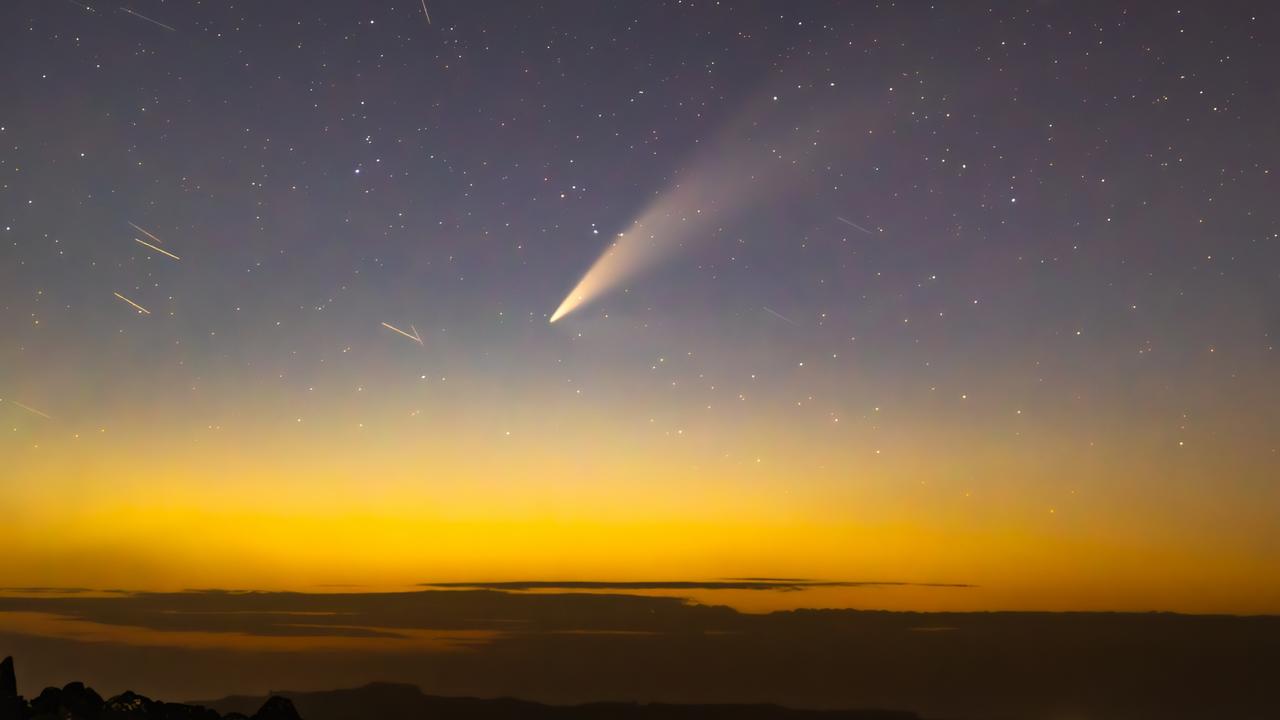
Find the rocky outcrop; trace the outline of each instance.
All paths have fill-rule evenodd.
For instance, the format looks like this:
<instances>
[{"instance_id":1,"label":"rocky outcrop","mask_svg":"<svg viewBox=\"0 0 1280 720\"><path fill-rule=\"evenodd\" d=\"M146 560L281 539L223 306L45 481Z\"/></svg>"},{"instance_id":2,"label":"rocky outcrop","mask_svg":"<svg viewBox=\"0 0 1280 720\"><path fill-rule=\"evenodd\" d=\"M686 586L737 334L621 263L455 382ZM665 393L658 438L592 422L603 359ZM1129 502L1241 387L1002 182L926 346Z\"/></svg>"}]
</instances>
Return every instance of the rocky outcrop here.
<instances>
[{"instance_id":1,"label":"rocky outcrop","mask_svg":"<svg viewBox=\"0 0 1280 720\"><path fill-rule=\"evenodd\" d=\"M15 673L13 659L7 656L0 664L0 720L22 720L26 705L24 700L17 694Z\"/></svg>"},{"instance_id":2,"label":"rocky outcrop","mask_svg":"<svg viewBox=\"0 0 1280 720\"><path fill-rule=\"evenodd\" d=\"M62 688L48 687L28 703L16 692L16 680L12 658L7 658L0 665L0 720L249 720L235 712L224 716L215 710L199 705L157 701L129 691L105 700L96 692L80 682L72 682ZM285 698L273 696L267 699L252 720L301 720L291 701Z\"/></svg>"},{"instance_id":3,"label":"rocky outcrop","mask_svg":"<svg viewBox=\"0 0 1280 720\"><path fill-rule=\"evenodd\" d=\"M199 705L195 705L154 701L129 690L106 701L101 720L131 720L135 719L158 720L218 720L222 717L214 710Z\"/></svg>"},{"instance_id":4,"label":"rocky outcrop","mask_svg":"<svg viewBox=\"0 0 1280 720\"><path fill-rule=\"evenodd\" d=\"M102 712L104 701L98 693L78 682L72 682L60 689L53 687L47 688L31 701L27 717L39 720L69 718L99 718Z\"/></svg>"},{"instance_id":5,"label":"rocky outcrop","mask_svg":"<svg viewBox=\"0 0 1280 720\"><path fill-rule=\"evenodd\" d=\"M302 720L290 699L278 696L268 698L251 720Z\"/></svg>"},{"instance_id":6,"label":"rocky outcrop","mask_svg":"<svg viewBox=\"0 0 1280 720\"><path fill-rule=\"evenodd\" d=\"M7 657L2 661L0 661L0 700L17 697L16 680L13 657Z\"/></svg>"}]
</instances>

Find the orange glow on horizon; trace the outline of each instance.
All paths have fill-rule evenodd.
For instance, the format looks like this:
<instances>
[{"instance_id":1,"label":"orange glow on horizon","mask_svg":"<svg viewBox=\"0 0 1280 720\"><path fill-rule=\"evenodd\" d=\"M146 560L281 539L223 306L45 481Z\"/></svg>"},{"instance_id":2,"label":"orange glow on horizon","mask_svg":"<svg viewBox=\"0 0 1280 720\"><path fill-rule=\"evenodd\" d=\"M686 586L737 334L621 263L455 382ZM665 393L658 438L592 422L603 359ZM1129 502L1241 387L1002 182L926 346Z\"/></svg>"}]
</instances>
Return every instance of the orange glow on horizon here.
<instances>
[{"instance_id":1,"label":"orange glow on horizon","mask_svg":"<svg viewBox=\"0 0 1280 720\"><path fill-rule=\"evenodd\" d=\"M80 586L150 590L202 587L311 590L335 585L399 589L425 582L555 578L608 580L796 577L861 581L972 583L976 588L827 588L796 593L695 593L696 599L758 611L812 605L900 609L1106 609L1265 612L1280 608L1280 581L1268 578L1268 555L1248 542L1266 529L1266 509L1236 515L1235 534L1191 535L1177 504L1152 505L1143 525L1109 505L1128 469L1096 478L1113 492L1106 505L1095 504L1075 468L1041 469L1047 446L1020 453L984 453L980 446L947 452L976 472L1008 478L1044 471L1044 491L1008 495L998 484L974 491L889 444L875 462L855 461L856 447L841 451L839 467L858 467L850 475L810 461L823 438L772 438L765 427L744 427L741 442L760 453L724 458L685 436L660 433L619 442L615 419L583 424L578 453L564 453L549 444L534 422L498 439L474 429L436 429L450 440L423 447L424 435L321 429L269 434L242 433L185 445L172 437L130 434L84 438L80 449L56 455L31 450L10 465L24 481L9 491L10 521L0 528L0 544L15 550L0 558L0 573L10 586ZM1216 506L1195 496L1208 526ZM1059 483L1077 482L1078 492L1060 492Z\"/></svg>"}]
</instances>

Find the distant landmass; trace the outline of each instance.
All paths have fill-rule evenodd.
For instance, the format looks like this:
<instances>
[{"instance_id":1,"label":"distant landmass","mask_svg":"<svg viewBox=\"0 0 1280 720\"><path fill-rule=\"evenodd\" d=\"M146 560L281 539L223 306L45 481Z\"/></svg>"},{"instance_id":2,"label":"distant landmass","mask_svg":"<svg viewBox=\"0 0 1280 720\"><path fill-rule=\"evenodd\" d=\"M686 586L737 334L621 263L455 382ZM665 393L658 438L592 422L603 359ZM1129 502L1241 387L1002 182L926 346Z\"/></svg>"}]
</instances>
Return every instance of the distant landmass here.
<instances>
[{"instance_id":1,"label":"distant landmass","mask_svg":"<svg viewBox=\"0 0 1280 720\"><path fill-rule=\"evenodd\" d=\"M275 688L318 691L396 682L413 690L403 695L379 685L353 708L363 708L384 692L413 707L438 707L445 718L470 711L475 702L447 699L512 697L548 706L515 705L515 713L589 718L594 711L631 717L668 717L692 705L700 717L716 711L751 717L791 717L762 704L808 709L883 708L954 720L1179 720L1280 718L1275 669L1280 667L1280 616L1183 615L1166 613L994 612L924 613L839 609L804 609L758 614L633 591L560 592L540 587L538 592L456 588L398 592L240 592L0 594L0 654L22 658L17 685L29 698L74 678L111 696L129 689L157 697L183 700L243 695L253 700L203 703L208 708L252 716ZM334 715L345 695L314 702L302 694L288 694L306 720L361 715ZM799 580L733 580L793 585ZM641 705L590 705L603 701L637 702ZM483 705L484 712L504 712L500 703ZM418 698L417 687L441 699Z\"/></svg>"},{"instance_id":2,"label":"distant landmass","mask_svg":"<svg viewBox=\"0 0 1280 720\"><path fill-rule=\"evenodd\" d=\"M277 698L290 700L306 720L367 720L373 718L443 718L463 720L680 720L688 719L735 720L921 720L917 713L883 710L802 710L767 704L683 704L606 702L575 705L551 705L507 698L491 699L434 696L425 694L417 686L394 683L373 683L360 688L317 692L283 693ZM238 696L207 702L208 706L231 715L241 715L265 702L261 697Z\"/></svg>"},{"instance_id":3,"label":"distant landmass","mask_svg":"<svg viewBox=\"0 0 1280 720\"><path fill-rule=\"evenodd\" d=\"M570 706L557 706L506 698L494 699L440 697L427 695L414 685L378 682L356 689L277 694L266 697L235 696L202 703L176 703L153 700L129 691L107 699L80 682L72 682L61 688L49 687L29 702L17 693L13 658L0 662L0 720L303 720L374 720L384 718L443 718L463 720L678 720L698 718L736 720L919 720L919 716L911 712L872 710L800 710L765 704L688 705L653 703L593 703Z\"/></svg>"}]
</instances>

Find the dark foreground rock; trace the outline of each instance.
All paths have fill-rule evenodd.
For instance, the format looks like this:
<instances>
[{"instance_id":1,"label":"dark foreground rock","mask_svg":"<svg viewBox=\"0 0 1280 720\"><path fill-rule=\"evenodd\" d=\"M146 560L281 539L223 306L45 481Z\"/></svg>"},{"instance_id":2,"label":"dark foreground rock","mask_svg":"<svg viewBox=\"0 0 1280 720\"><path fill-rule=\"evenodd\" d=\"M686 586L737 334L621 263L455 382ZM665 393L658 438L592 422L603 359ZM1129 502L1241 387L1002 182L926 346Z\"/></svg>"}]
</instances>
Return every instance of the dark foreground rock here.
<instances>
[{"instance_id":1,"label":"dark foreground rock","mask_svg":"<svg viewBox=\"0 0 1280 720\"><path fill-rule=\"evenodd\" d=\"M48 687L29 702L17 694L13 658L6 658L0 665L0 720L231 720L248 717L237 712L224 716L217 711L200 705L157 701L129 691L105 700L97 692L80 682L71 682L62 688ZM301 720L291 701L285 697L268 697L251 720Z\"/></svg>"},{"instance_id":2,"label":"dark foreground rock","mask_svg":"<svg viewBox=\"0 0 1280 720\"><path fill-rule=\"evenodd\" d=\"M21 720L24 716L26 704L22 697L18 695L16 687L16 679L12 657L6 657L0 664L0 720Z\"/></svg>"},{"instance_id":3,"label":"dark foreground rock","mask_svg":"<svg viewBox=\"0 0 1280 720\"><path fill-rule=\"evenodd\" d=\"M16 679L12 657L6 657L0 664L0 699L15 697L17 696Z\"/></svg>"},{"instance_id":4,"label":"dark foreground rock","mask_svg":"<svg viewBox=\"0 0 1280 720\"><path fill-rule=\"evenodd\" d=\"M273 696L268 698L254 716L252 720L302 720L290 699L278 696Z\"/></svg>"}]
</instances>

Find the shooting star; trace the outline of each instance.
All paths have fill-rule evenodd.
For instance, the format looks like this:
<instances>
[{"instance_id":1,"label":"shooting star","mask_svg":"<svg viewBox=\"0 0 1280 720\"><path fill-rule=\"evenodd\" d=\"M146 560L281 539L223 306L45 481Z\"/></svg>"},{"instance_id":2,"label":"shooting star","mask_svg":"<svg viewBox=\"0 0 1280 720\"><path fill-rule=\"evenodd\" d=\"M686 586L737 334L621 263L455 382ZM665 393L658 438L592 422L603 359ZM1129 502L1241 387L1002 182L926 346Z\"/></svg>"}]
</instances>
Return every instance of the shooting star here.
<instances>
[{"instance_id":1,"label":"shooting star","mask_svg":"<svg viewBox=\"0 0 1280 720\"><path fill-rule=\"evenodd\" d=\"M422 7L423 11L428 23L432 25L431 17L427 8L425 0L422 0Z\"/></svg>"},{"instance_id":2,"label":"shooting star","mask_svg":"<svg viewBox=\"0 0 1280 720\"><path fill-rule=\"evenodd\" d=\"M52 419L52 417L45 413L39 410L24 404L15 400L9 399L7 402L33 414L37 415L46 419ZM0 402L6 402L6 400L0 397Z\"/></svg>"},{"instance_id":3,"label":"shooting star","mask_svg":"<svg viewBox=\"0 0 1280 720\"><path fill-rule=\"evenodd\" d=\"M113 295L132 306L142 314L150 315L151 313L149 310L117 292Z\"/></svg>"},{"instance_id":4,"label":"shooting star","mask_svg":"<svg viewBox=\"0 0 1280 720\"><path fill-rule=\"evenodd\" d=\"M163 244L162 240L150 232L143 228L131 222L127 223L136 230L137 230L156 242L156 243Z\"/></svg>"},{"instance_id":5,"label":"shooting star","mask_svg":"<svg viewBox=\"0 0 1280 720\"><path fill-rule=\"evenodd\" d=\"M414 331L413 335L385 322L382 322L381 325L418 343L420 346L424 344L416 329L411 324L411 327Z\"/></svg>"},{"instance_id":6,"label":"shooting star","mask_svg":"<svg viewBox=\"0 0 1280 720\"><path fill-rule=\"evenodd\" d=\"M771 315L792 325L799 327L799 324L787 317L777 312L766 306L763 306L763 310Z\"/></svg>"},{"instance_id":7,"label":"shooting star","mask_svg":"<svg viewBox=\"0 0 1280 720\"><path fill-rule=\"evenodd\" d=\"M869 235L874 235L873 232L843 217L837 216L836 219L846 224L855 228L860 231Z\"/></svg>"},{"instance_id":8,"label":"shooting star","mask_svg":"<svg viewBox=\"0 0 1280 720\"><path fill-rule=\"evenodd\" d=\"M76 0L67 0L77 6L87 11L93 13L97 11L95 9L85 4L81 3Z\"/></svg>"},{"instance_id":9,"label":"shooting star","mask_svg":"<svg viewBox=\"0 0 1280 720\"><path fill-rule=\"evenodd\" d=\"M134 237L134 241L153 250L169 257L175 260L180 260L181 258L174 254L152 244Z\"/></svg>"},{"instance_id":10,"label":"shooting star","mask_svg":"<svg viewBox=\"0 0 1280 720\"><path fill-rule=\"evenodd\" d=\"M135 16L156 25L173 32L177 32L177 29L164 23L158 21L125 7L121 6L120 10Z\"/></svg>"}]
</instances>

